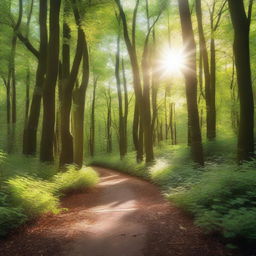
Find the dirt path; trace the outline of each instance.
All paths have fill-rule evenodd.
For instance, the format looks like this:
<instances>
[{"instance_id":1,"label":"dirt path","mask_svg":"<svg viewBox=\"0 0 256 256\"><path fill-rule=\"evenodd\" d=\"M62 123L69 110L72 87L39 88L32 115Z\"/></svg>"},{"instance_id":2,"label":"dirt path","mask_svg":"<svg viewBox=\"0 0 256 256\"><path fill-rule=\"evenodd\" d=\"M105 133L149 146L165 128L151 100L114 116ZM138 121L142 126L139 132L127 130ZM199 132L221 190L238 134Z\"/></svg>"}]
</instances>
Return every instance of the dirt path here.
<instances>
[{"instance_id":1,"label":"dirt path","mask_svg":"<svg viewBox=\"0 0 256 256\"><path fill-rule=\"evenodd\" d=\"M21 231L0 243L0 256L38 256L46 256L50 255L67 256L164 256L172 255L195 256L225 256L229 255L222 245L210 237L204 235L201 230L193 225L190 218L164 200L158 188L144 181L112 171L101 168L94 168L101 174L101 181L95 188L85 192L71 195L63 199L62 206L70 210L56 216L44 216L35 223L26 227Z\"/></svg>"}]
</instances>

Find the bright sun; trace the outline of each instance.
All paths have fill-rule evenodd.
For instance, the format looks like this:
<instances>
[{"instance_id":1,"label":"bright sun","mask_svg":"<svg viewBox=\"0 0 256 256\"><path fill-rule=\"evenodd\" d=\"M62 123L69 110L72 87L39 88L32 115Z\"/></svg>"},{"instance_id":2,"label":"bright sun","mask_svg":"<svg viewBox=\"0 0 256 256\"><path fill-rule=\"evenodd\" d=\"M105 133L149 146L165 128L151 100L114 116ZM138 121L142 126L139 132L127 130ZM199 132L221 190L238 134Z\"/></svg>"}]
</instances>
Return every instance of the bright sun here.
<instances>
[{"instance_id":1,"label":"bright sun","mask_svg":"<svg viewBox=\"0 0 256 256\"><path fill-rule=\"evenodd\" d=\"M170 49L168 48L162 52L159 63L159 68L162 74L162 76L177 75L181 75L182 71L184 68L186 63L185 58L185 56L182 49Z\"/></svg>"}]
</instances>

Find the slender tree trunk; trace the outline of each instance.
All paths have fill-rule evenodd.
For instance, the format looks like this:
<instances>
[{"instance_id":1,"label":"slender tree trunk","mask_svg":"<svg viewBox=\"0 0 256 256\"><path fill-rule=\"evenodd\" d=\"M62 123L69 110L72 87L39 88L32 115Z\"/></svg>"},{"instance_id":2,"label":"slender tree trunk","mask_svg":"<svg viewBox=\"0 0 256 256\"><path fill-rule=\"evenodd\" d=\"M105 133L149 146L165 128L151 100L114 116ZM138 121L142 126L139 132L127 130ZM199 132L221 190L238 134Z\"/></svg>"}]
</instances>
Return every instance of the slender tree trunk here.
<instances>
[{"instance_id":1,"label":"slender tree trunk","mask_svg":"<svg viewBox=\"0 0 256 256\"><path fill-rule=\"evenodd\" d=\"M46 79L45 84L43 90L43 105L44 109L43 114L43 121L40 154L40 160L44 162L50 162L54 160L53 153L54 138L55 118L55 91L58 73L59 59L59 22L59 16L60 10L61 0L50 0L50 8L49 31L49 40L47 56L47 64Z\"/></svg>"},{"instance_id":2,"label":"slender tree trunk","mask_svg":"<svg viewBox=\"0 0 256 256\"><path fill-rule=\"evenodd\" d=\"M8 80L6 84L6 104L7 112L6 110L7 116L7 124L9 125L11 121L11 109L10 90L11 89L10 84L10 80L8 77Z\"/></svg>"},{"instance_id":3,"label":"slender tree trunk","mask_svg":"<svg viewBox=\"0 0 256 256\"><path fill-rule=\"evenodd\" d=\"M25 112L25 125L27 124L29 111L30 97L30 70L28 67L27 71L26 80L26 97Z\"/></svg>"},{"instance_id":4,"label":"slender tree trunk","mask_svg":"<svg viewBox=\"0 0 256 256\"><path fill-rule=\"evenodd\" d=\"M229 0L229 8L234 29L234 49L235 61L237 73L237 79L239 95L240 107L240 121L238 139L238 153L237 157L239 162L250 160L254 155L254 103L252 87L251 75L250 58L249 35L249 21L246 15L243 0L239 0L235 1Z\"/></svg>"},{"instance_id":5,"label":"slender tree trunk","mask_svg":"<svg viewBox=\"0 0 256 256\"><path fill-rule=\"evenodd\" d=\"M169 113L170 111L169 118L170 118L169 121L170 132L171 138L171 144L174 145L174 107L173 109L174 104L172 103L170 103L169 106Z\"/></svg>"},{"instance_id":6,"label":"slender tree trunk","mask_svg":"<svg viewBox=\"0 0 256 256\"><path fill-rule=\"evenodd\" d=\"M176 110L175 103L173 103L173 123L174 137L174 145L177 145L178 144L177 137L177 131L176 116Z\"/></svg>"},{"instance_id":7,"label":"slender tree trunk","mask_svg":"<svg viewBox=\"0 0 256 256\"><path fill-rule=\"evenodd\" d=\"M138 151L139 137L139 115L138 104L135 98L134 114L133 121L133 141L135 150Z\"/></svg>"},{"instance_id":8,"label":"slender tree trunk","mask_svg":"<svg viewBox=\"0 0 256 256\"><path fill-rule=\"evenodd\" d=\"M124 96L124 118L123 116L124 124L124 154L127 154L128 150L128 144L127 137L128 139L127 129L128 119L129 107L128 96L127 83L125 69L124 61L122 58L122 72L123 78Z\"/></svg>"},{"instance_id":9,"label":"slender tree trunk","mask_svg":"<svg viewBox=\"0 0 256 256\"><path fill-rule=\"evenodd\" d=\"M204 162L203 151L199 119L198 109L197 102L197 93L196 60L196 47L192 25L191 17L188 0L179 0L179 8L183 40L186 52L188 53L187 62L187 66L189 71L184 70L184 74L186 87L186 93L189 124L189 129L191 140L191 149L192 157L193 161L203 166Z\"/></svg>"},{"instance_id":10,"label":"slender tree trunk","mask_svg":"<svg viewBox=\"0 0 256 256\"><path fill-rule=\"evenodd\" d=\"M205 97L206 103L207 117L206 115L207 123L207 137L210 141L216 137L216 125L214 121L215 110L211 108L213 105L211 100L213 98L211 94L212 93L211 88L211 76L210 71L208 54L205 37L204 33L203 22L201 3L201 0L196 0L196 13L197 17L198 27L200 46L200 50L202 57L204 70L205 88Z\"/></svg>"},{"instance_id":11,"label":"slender tree trunk","mask_svg":"<svg viewBox=\"0 0 256 256\"><path fill-rule=\"evenodd\" d=\"M144 138L144 147L146 158L146 162L149 163L153 161L154 160L153 143L153 134L152 130L151 113L150 92L150 86L149 65L149 47L147 42L146 44L142 58L143 88L143 108L141 105L141 117L143 126Z\"/></svg>"},{"instance_id":12,"label":"slender tree trunk","mask_svg":"<svg viewBox=\"0 0 256 256\"><path fill-rule=\"evenodd\" d=\"M156 45L155 30L153 30L153 53L151 56L151 64L152 70L154 70L152 73L152 84L151 88L152 106L152 125L153 137L153 141L154 145L156 143L157 135L157 131L156 122L158 114L157 100L159 84L158 83L159 79L158 72L155 71L156 70L157 70L156 51Z\"/></svg>"},{"instance_id":13,"label":"slender tree trunk","mask_svg":"<svg viewBox=\"0 0 256 256\"><path fill-rule=\"evenodd\" d=\"M120 70L120 36L118 33L117 42L116 62L115 69L116 84L117 88L118 100L119 122L118 133L119 144L119 148L120 158L123 159L125 155L125 126L124 122L123 105L123 101L121 85Z\"/></svg>"},{"instance_id":14,"label":"slender tree trunk","mask_svg":"<svg viewBox=\"0 0 256 256\"><path fill-rule=\"evenodd\" d=\"M29 112L30 96L30 84L31 80L30 73L30 67L28 62L28 64L26 78L26 96L25 113L25 122L24 129L25 129L27 125ZM29 38L30 26L30 24L32 16L34 4L34 0L31 0L31 3L27 19L26 30L26 38Z\"/></svg>"},{"instance_id":15,"label":"slender tree trunk","mask_svg":"<svg viewBox=\"0 0 256 256\"><path fill-rule=\"evenodd\" d=\"M139 118L139 130L138 143L137 160L138 163L142 162L144 157L144 132L141 118Z\"/></svg>"},{"instance_id":16,"label":"slender tree trunk","mask_svg":"<svg viewBox=\"0 0 256 256\"><path fill-rule=\"evenodd\" d=\"M36 75L36 82L35 87L33 92L32 101L30 106L30 110L27 124L24 130L23 139L23 154L30 155L35 155L37 148L37 132L39 120L41 109L41 101L46 72L47 62L47 45L48 41L47 30L47 1L43 0L40 0L39 20L40 30L40 41L39 58L37 70Z\"/></svg>"},{"instance_id":17,"label":"slender tree trunk","mask_svg":"<svg viewBox=\"0 0 256 256\"><path fill-rule=\"evenodd\" d=\"M11 107L12 113L11 115L12 119L12 123L15 124L16 122L16 115L17 117L16 110L16 74L15 59L17 43L17 37L15 32L14 30L14 34L12 40L12 51L11 56L12 54L11 61L11 80L12 98L12 109Z\"/></svg>"},{"instance_id":18,"label":"slender tree trunk","mask_svg":"<svg viewBox=\"0 0 256 256\"><path fill-rule=\"evenodd\" d=\"M12 88L12 116L12 123L15 124L16 122L16 98L16 72L15 61L17 42L17 33L20 27L21 21L22 21L23 9L23 0L19 0L19 14L18 19L14 27L12 40L11 49L11 55L10 66L11 78L12 84L11 82Z\"/></svg>"},{"instance_id":19,"label":"slender tree trunk","mask_svg":"<svg viewBox=\"0 0 256 256\"><path fill-rule=\"evenodd\" d=\"M90 132L89 146L90 152L90 156L93 157L95 153L95 109L96 93L98 78L94 78L93 87L93 95L91 109L91 115Z\"/></svg>"},{"instance_id":20,"label":"slender tree trunk","mask_svg":"<svg viewBox=\"0 0 256 256\"><path fill-rule=\"evenodd\" d=\"M74 163L80 168L82 167L84 154L84 121L85 101L86 93L88 85L89 79L89 56L86 38L85 38L84 42L83 61L83 73L81 85L76 87L75 88L73 92L73 121L74 127L73 131L74 153Z\"/></svg>"},{"instance_id":21,"label":"slender tree trunk","mask_svg":"<svg viewBox=\"0 0 256 256\"><path fill-rule=\"evenodd\" d=\"M210 93L210 107L208 119L208 125L209 129L208 130L208 139L211 139L209 140L216 138L216 93L216 56L215 41L214 37L212 38L211 39L210 51L211 55L211 64L210 69L211 75L211 79L210 86L211 84Z\"/></svg>"},{"instance_id":22,"label":"slender tree trunk","mask_svg":"<svg viewBox=\"0 0 256 256\"><path fill-rule=\"evenodd\" d=\"M112 100L110 88L109 86L108 93L106 94L107 108L107 118L106 127L107 149L107 153L111 153L112 151Z\"/></svg>"}]
</instances>

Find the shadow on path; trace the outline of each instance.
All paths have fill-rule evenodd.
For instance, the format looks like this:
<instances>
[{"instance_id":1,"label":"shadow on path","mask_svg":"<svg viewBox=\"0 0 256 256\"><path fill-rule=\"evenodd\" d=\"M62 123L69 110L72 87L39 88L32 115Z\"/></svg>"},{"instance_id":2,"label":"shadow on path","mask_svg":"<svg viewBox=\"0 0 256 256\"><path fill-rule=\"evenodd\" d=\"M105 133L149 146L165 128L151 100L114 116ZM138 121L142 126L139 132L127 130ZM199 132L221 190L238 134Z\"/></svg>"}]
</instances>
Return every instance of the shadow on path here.
<instances>
[{"instance_id":1,"label":"shadow on path","mask_svg":"<svg viewBox=\"0 0 256 256\"><path fill-rule=\"evenodd\" d=\"M95 188L82 192L70 195L63 199L62 206L70 210L54 216L44 216L35 223L18 232L0 243L0 256L38 256L107 256L174 256L178 255L189 256L225 256L229 255L222 244L210 237L205 235L201 230L193 225L192 220L181 211L165 201L157 187L147 182L109 170L101 168L94 168L101 174L101 181Z\"/></svg>"}]
</instances>

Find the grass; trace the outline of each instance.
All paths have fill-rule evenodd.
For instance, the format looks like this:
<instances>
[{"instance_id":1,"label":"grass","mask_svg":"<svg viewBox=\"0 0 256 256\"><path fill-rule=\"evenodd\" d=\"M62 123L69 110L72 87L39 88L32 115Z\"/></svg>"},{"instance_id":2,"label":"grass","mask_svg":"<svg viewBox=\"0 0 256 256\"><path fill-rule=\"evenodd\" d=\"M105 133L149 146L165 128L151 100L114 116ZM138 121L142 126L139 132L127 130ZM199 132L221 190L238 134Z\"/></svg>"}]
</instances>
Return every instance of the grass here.
<instances>
[{"instance_id":1,"label":"grass","mask_svg":"<svg viewBox=\"0 0 256 256\"><path fill-rule=\"evenodd\" d=\"M124 160L120 160L118 155L98 156L90 161L90 163L104 167L112 168L126 173L144 178L161 187L167 198L172 202L194 216L196 225L204 228L206 232L211 232L221 234L226 240L228 244L240 246L255 247L256 241L256 174L255 170L256 162L246 163L239 166L235 163L235 154L234 149L236 144L235 140L230 139L206 143L204 146L205 152L206 164L204 168L199 168L190 161L189 150L186 146L163 146L159 149L156 149L156 160L150 167L142 163L138 164L136 163L134 154L129 154Z\"/></svg>"},{"instance_id":2,"label":"grass","mask_svg":"<svg viewBox=\"0 0 256 256\"><path fill-rule=\"evenodd\" d=\"M143 163L139 163L139 165L136 161L136 157L134 152L128 154L125 158L126 159L120 160L120 159L119 155L113 154L115 155L107 155L105 154L96 156L88 161L87 165L95 165L103 167L117 170L131 175L140 177L144 179L148 179L150 178L148 173L145 169L145 164Z\"/></svg>"},{"instance_id":3,"label":"grass","mask_svg":"<svg viewBox=\"0 0 256 256\"><path fill-rule=\"evenodd\" d=\"M98 182L99 178L96 172L91 167L84 167L78 171L74 166L69 166L66 172L57 173L54 166L46 165L39 163L36 159L30 158L25 158L18 156L8 156L7 160L2 162L0 168L1 172L0 207L0 236L5 236L9 231L30 219L35 218L45 213L51 213L56 214L63 210L60 206L60 198L64 195L75 190L81 190L93 186Z\"/></svg>"}]
</instances>

